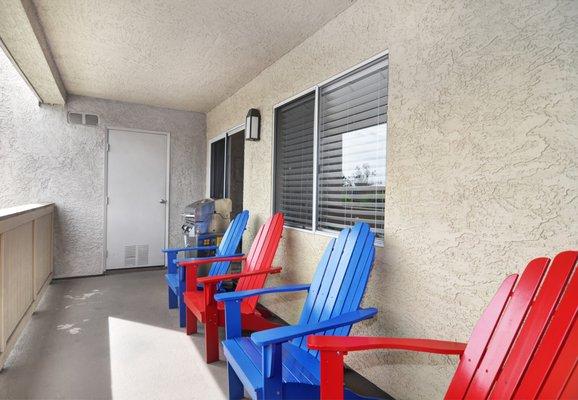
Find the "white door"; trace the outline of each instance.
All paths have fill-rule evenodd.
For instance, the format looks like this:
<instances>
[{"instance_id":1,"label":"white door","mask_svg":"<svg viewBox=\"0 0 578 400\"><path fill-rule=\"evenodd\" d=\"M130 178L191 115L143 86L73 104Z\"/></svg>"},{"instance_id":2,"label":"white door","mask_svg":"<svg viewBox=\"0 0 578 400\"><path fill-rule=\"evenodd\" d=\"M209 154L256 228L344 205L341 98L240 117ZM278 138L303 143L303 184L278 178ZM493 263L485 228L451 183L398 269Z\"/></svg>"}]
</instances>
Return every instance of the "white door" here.
<instances>
[{"instance_id":1,"label":"white door","mask_svg":"<svg viewBox=\"0 0 578 400\"><path fill-rule=\"evenodd\" d=\"M109 147L107 169L108 194L107 205L107 246L106 269L112 269L164 265L164 257L160 250L165 246L168 203L167 182L168 136L164 134L117 130L110 129L108 133Z\"/></svg>"}]
</instances>

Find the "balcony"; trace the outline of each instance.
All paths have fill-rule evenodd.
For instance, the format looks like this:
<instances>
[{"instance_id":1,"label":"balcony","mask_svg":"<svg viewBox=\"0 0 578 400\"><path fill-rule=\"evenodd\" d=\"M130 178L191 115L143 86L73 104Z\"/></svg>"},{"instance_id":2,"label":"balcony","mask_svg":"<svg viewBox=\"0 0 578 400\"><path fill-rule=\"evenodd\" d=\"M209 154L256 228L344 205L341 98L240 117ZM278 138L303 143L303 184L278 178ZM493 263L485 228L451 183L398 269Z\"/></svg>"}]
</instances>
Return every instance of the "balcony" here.
<instances>
[{"instance_id":1,"label":"balcony","mask_svg":"<svg viewBox=\"0 0 578 400\"><path fill-rule=\"evenodd\" d=\"M441 399L452 384L461 348L508 275L522 273L529 261L548 256L552 265L557 254L577 248L578 127L578 81L576 52L578 8L574 2L418 2L359 0L232 1L120 2L16 0L2 2L0 17L0 362L0 399L36 399L229 398L231 374L221 340L226 340L224 303L213 296L239 286L250 290L287 286L300 291L264 294L242 310L254 326L298 324L309 292L299 285L312 282L329 249L350 250L359 263L372 259L371 275L343 281L358 283L363 296L358 308L377 309L377 313L355 323L348 336L444 339L458 344L450 355L429 355L392 351L350 351L345 358L345 386L365 395L401 399ZM177 253L178 259L213 256L224 240L232 241L223 256L243 254L247 257L189 267L198 269L197 297L187 299L198 306L198 331L187 327L183 293L194 291L185 273L162 248L201 246L205 249ZM339 248L340 232L362 225L374 246ZM190 224L191 203L214 198L204 230ZM217 322L217 348L207 344L204 317ZM222 236L244 209L249 215L234 233ZM252 251L272 255L269 263L250 262ZM245 397L271 391L251 387L249 378L244 381ZM261 236L277 232L280 236L252 249ZM236 274L223 285L209 280L224 273ZM567 392L578 379L568 366ZM261 272L268 271L266 280L237 274ZM283 213L278 233L270 220ZM557 342L573 343L569 333Z\"/></svg>"}]
</instances>

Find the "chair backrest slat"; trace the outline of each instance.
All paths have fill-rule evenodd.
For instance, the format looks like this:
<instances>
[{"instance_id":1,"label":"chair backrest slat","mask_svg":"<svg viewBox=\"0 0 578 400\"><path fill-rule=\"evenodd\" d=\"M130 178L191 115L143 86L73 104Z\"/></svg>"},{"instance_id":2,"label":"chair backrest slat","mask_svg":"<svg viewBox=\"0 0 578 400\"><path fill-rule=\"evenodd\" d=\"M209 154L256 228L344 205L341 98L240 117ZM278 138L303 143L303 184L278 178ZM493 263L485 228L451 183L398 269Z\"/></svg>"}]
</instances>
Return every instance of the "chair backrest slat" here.
<instances>
[{"instance_id":1,"label":"chair backrest slat","mask_svg":"<svg viewBox=\"0 0 578 400\"><path fill-rule=\"evenodd\" d=\"M578 364L576 364L569 379L566 383L564 390L559 398L566 399L578 399ZM576 325L575 328L576 330Z\"/></svg>"},{"instance_id":2,"label":"chair backrest slat","mask_svg":"<svg viewBox=\"0 0 578 400\"><path fill-rule=\"evenodd\" d=\"M467 391L469 384L477 369L486 347L493 333L497 323L509 299L518 276L517 273L509 276L505 279L480 318L474 328L467 346L462 356L445 396L446 399L462 399Z\"/></svg>"},{"instance_id":3,"label":"chair backrest slat","mask_svg":"<svg viewBox=\"0 0 578 400\"><path fill-rule=\"evenodd\" d=\"M538 397L544 399L557 399L561 398L574 399L578 398L578 388L571 385L578 386L578 377L572 375L578 375L578 323L574 321L572 328L557 359L547 377L540 392ZM570 397L562 394L566 391L573 390L577 395Z\"/></svg>"},{"instance_id":4,"label":"chair backrest slat","mask_svg":"<svg viewBox=\"0 0 578 400\"><path fill-rule=\"evenodd\" d=\"M314 323L330 319L359 308L369 277L375 256L374 242L375 236L371 231L368 224L359 222L351 228L342 230L338 237L330 242L318 266L302 312L299 324ZM305 337L295 339L293 343L314 355L318 357L318 352L307 348ZM348 334L352 326L346 326L339 329L340 334ZM336 330L332 330L316 334L334 334Z\"/></svg>"},{"instance_id":5,"label":"chair backrest slat","mask_svg":"<svg viewBox=\"0 0 578 400\"><path fill-rule=\"evenodd\" d=\"M299 325L306 324L309 322L309 318L319 295L322 280L327 269L326 268L322 269L322 273L319 272L322 267L318 267L313 277L302 311L300 318ZM323 266L328 264L334 250L339 246L343 247L345 241L341 240L338 244L338 242L341 237L335 238L330 240L319 262L318 266Z\"/></svg>"},{"instance_id":6,"label":"chair backrest slat","mask_svg":"<svg viewBox=\"0 0 578 400\"><path fill-rule=\"evenodd\" d=\"M566 252L573 254L573 274L557 307L545 332L515 393L515 398L533 398L537 397L543 384L561 352L564 347L571 330L576 323L578 308L578 274L576 270L576 261L578 257L578 252Z\"/></svg>"},{"instance_id":7,"label":"chair backrest slat","mask_svg":"<svg viewBox=\"0 0 578 400\"><path fill-rule=\"evenodd\" d=\"M299 325L304 325L313 322L317 322L322 311L326 300L342 254L347 241L350 230L345 230L335 239L331 240L326 249L327 257L324 256L318 265L308 293L300 319Z\"/></svg>"},{"instance_id":8,"label":"chair backrest slat","mask_svg":"<svg viewBox=\"0 0 578 400\"><path fill-rule=\"evenodd\" d=\"M340 289L338 297L335 302L329 318L335 317L348 312L354 311L358 309L366 289L372 265L375 258L374 234L368 234L366 235L360 235L357 239L346 275ZM328 330L318 334L346 336L349 335L352 325L347 325L339 328ZM317 357L319 352L316 350L309 350L310 353ZM367 233L369 233L369 226Z\"/></svg>"},{"instance_id":9,"label":"chair backrest slat","mask_svg":"<svg viewBox=\"0 0 578 400\"><path fill-rule=\"evenodd\" d=\"M363 246L359 246L361 249L361 256L355 276L355 278L351 284L351 288L347 294L341 313L353 311L358 308L364 295L371 270L371 266L375 258L374 236L368 235ZM348 336L351 329L351 325L347 325L333 330L327 331L325 335L333 335Z\"/></svg>"},{"instance_id":10,"label":"chair backrest slat","mask_svg":"<svg viewBox=\"0 0 578 400\"><path fill-rule=\"evenodd\" d=\"M575 261L568 252L557 255L553 260L547 274L524 323L512 348L490 395L490 399L502 399L507 398L513 394L522 377L551 318L570 277Z\"/></svg>"},{"instance_id":11,"label":"chair backrest slat","mask_svg":"<svg viewBox=\"0 0 578 400\"><path fill-rule=\"evenodd\" d=\"M259 229L250 249L245 263L244 272L250 272L272 268L272 264L281 238L284 222L284 215L281 213L276 213L263 225ZM267 278L268 274L263 274L240 278L237 284L236 291L248 290L262 288ZM256 306L259 297L252 297L244 300L243 303L248 305L253 310Z\"/></svg>"},{"instance_id":12,"label":"chair backrest slat","mask_svg":"<svg viewBox=\"0 0 578 400\"><path fill-rule=\"evenodd\" d=\"M515 288L516 275L509 276L503 283L474 329L445 397L449 399L513 399L546 398L550 399L569 398L578 393L578 292L577 251L567 251L556 256L550 265L548 258L538 258L530 262L519 279Z\"/></svg>"},{"instance_id":13,"label":"chair backrest slat","mask_svg":"<svg viewBox=\"0 0 578 400\"><path fill-rule=\"evenodd\" d=\"M479 398L483 399L487 397L494 383L498 373L512 344L530 306L549 263L549 259L542 258L531 261L523 273L518 282L489 342L479 367L475 373L465 397L475 399Z\"/></svg>"},{"instance_id":14,"label":"chair backrest slat","mask_svg":"<svg viewBox=\"0 0 578 400\"><path fill-rule=\"evenodd\" d=\"M249 218L249 211L245 210L236 215L230 224L222 238L218 248L215 255L222 256L234 255L240 243ZM218 262L212 263L208 273L209 276L214 276L227 274L231 263L227 261L225 262Z\"/></svg>"}]
</instances>

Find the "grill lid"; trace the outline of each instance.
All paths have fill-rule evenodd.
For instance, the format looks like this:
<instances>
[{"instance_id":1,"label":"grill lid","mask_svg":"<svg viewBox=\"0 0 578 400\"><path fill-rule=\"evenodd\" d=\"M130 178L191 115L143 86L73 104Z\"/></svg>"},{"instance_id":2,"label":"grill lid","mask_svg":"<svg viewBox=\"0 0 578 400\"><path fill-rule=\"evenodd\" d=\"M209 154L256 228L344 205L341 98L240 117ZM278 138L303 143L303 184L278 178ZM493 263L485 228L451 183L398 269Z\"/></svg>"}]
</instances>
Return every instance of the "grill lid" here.
<instances>
[{"instance_id":1,"label":"grill lid","mask_svg":"<svg viewBox=\"0 0 578 400\"><path fill-rule=\"evenodd\" d=\"M191 231L197 234L207 233L215 210L215 202L213 199L207 198L192 203L186 206L183 215L185 220L182 228L186 233Z\"/></svg>"}]
</instances>

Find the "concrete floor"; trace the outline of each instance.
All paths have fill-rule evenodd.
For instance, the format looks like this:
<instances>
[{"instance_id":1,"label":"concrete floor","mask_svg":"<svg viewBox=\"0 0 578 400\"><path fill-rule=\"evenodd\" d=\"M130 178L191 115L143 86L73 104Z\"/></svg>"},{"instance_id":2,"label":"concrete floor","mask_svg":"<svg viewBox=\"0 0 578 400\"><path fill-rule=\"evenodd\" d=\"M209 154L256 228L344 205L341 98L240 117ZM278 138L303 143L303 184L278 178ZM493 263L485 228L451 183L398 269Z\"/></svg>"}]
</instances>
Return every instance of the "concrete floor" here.
<instances>
[{"instance_id":1,"label":"concrete floor","mask_svg":"<svg viewBox=\"0 0 578 400\"><path fill-rule=\"evenodd\" d=\"M114 274L97 277L53 281L0 374L0 399L167 399L226 399L226 364L223 360L208 366L203 360L204 348L202 335L186 336L178 326L177 311L167 309L166 288L163 278L164 271L156 269ZM202 323L198 327L202 334Z\"/></svg>"},{"instance_id":2,"label":"concrete floor","mask_svg":"<svg viewBox=\"0 0 578 400\"><path fill-rule=\"evenodd\" d=\"M178 325L177 310L167 310L167 292L162 269L146 269L123 272L118 272L103 276L53 281L18 341L0 374L0 399L168 399L227 399L227 378L226 361L221 361L208 365L204 361L203 325L199 323L199 335L186 336ZM351 370L345 370L346 385L364 396L393 399L370 382Z\"/></svg>"}]
</instances>

